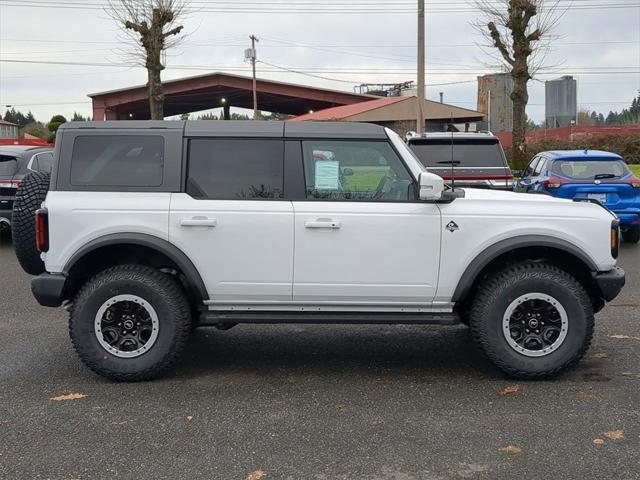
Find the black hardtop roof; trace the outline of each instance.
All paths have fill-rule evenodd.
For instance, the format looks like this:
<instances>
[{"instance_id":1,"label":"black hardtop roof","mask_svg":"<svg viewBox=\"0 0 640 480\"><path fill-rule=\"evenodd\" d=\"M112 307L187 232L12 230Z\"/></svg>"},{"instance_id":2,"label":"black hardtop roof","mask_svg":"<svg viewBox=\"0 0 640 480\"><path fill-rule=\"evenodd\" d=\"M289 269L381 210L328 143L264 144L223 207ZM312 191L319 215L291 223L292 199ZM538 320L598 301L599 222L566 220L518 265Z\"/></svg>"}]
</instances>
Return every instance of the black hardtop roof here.
<instances>
[{"instance_id":1,"label":"black hardtop roof","mask_svg":"<svg viewBox=\"0 0 640 480\"><path fill-rule=\"evenodd\" d=\"M116 121L93 121L81 122L73 121L62 124L59 128L63 130L70 129L97 129L118 130L151 129L180 130L184 128L184 121L169 121L147 120L120 120Z\"/></svg>"},{"instance_id":2,"label":"black hardtop roof","mask_svg":"<svg viewBox=\"0 0 640 480\"><path fill-rule=\"evenodd\" d=\"M383 127L374 124L351 122L315 122L311 121L299 122L236 120L159 121L147 120L119 120L121 121L81 122L68 122L60 126L60 129L129 130L161 129L170 130L184 130L185 137L209 137L214 136L229 137L318 138L386 139L386 134Z\"/></svg>"}]
</instances>

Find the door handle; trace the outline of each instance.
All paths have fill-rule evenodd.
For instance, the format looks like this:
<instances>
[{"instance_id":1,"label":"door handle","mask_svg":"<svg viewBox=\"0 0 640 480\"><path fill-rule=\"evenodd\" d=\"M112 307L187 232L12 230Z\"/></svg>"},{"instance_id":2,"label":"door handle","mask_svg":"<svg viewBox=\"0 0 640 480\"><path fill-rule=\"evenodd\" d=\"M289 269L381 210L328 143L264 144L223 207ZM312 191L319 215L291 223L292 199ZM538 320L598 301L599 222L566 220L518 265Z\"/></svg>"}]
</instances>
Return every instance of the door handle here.
<instances>
[{"instance_id":1,"label":"door handle","mask_svg":"<svg viewBox=\"0 0 640 480\"><path fill-rule=\"evenodd\" d=\"M217 221L215 218L211 218L199 216L195 216L190 218L184 217L180 219L180 225L184 227L214 227L217 225Z\"/></svg>"},{"instance_id":2,"label":"door handle","mask_svg":"<svg viewBox=\"0 0 640 480\"><path fill-rule=\"evenodd\" d=\"M322 228L329 229L337 229L341 228L341 222L328 219L318 219L314 221L305 221L305 228L324 229Z\"/></svg>"}]
</instances>

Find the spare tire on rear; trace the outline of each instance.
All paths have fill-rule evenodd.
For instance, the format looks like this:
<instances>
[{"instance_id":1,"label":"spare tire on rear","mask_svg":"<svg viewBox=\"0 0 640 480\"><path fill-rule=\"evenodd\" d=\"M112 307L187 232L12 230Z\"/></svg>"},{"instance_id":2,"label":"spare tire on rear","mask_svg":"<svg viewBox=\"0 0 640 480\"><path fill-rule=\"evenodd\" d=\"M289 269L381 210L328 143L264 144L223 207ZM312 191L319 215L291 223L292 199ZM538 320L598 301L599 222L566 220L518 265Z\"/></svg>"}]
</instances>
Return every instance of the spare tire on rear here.
<instances>
[{"instance_id":1,"label":"spare tire on rear","mask_svg":"<svg viewBox=\"0 0 640 480\"><path fill-rule=\"evenodd\" d=\"M45 267L36 246L35 211L40 208L42 203L45 199L50 183L50 174L34 171L25 176L16 194L13 206L12 221L12 237L14 249L19 262L24 271L32 275L37 275L45 271Z\"/></svg>"}]
</instances>

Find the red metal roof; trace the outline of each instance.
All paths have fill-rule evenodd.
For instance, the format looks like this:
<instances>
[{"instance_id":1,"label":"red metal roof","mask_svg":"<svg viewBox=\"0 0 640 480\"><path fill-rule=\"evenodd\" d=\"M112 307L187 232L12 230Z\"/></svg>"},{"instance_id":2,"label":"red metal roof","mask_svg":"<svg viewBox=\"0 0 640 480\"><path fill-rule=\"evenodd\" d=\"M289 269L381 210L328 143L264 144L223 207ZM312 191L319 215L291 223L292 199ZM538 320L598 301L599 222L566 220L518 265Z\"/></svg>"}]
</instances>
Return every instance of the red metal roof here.
<instances>
[{"instance_id":1,"label":"red metal roof","mask_svg":"<svg viewBox=\"0 0 640 480\"><path fill-rule=\"evenodd\" d=\"M226 106L253 109L252 81L251 77L214 72L209 74L162 82L165 99L164 106L165 117ZM356 103L377 98L370 95L262 79L258 78L256 83L258 110L294 115L300 115L312 110L316 111L337 106ZM133 87L105 92L90 94L93 104L93 119L100 120L149 119L148 93L145 84Z\"/></svg>"},{"instance_id":2,"label":"red metal roof","mask_svg":"<svg viewBox=\"0 0 640 480\"><path fill-rule=\"evenodd\" d=\"M17 126L18 126L17 124L3 120L4 119L0 119L0 124L6 125Z\"/></svg>"},{"instance_id":3,"label":"red metal roof","mask_svg":"<svg viewBox=\"0 0 640 480\"><path fill-rule=\"evenodd\" d=\"M396 97L383 97L378 99L324 109L319 111L298 116L289 120L290 121L325 120L342 119L396 103L410 99L412 97L404 96Z\"/></svg>"}]
</instances>

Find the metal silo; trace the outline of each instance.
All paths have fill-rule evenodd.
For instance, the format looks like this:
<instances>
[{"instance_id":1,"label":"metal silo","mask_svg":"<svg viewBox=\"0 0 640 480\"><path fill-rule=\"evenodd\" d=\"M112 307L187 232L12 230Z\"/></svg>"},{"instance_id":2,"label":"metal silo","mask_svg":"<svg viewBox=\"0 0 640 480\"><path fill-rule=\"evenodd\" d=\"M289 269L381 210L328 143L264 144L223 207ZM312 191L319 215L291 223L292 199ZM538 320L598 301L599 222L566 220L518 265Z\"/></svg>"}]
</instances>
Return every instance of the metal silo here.
<instances>
[{"instance_id":1,"label":"metal silo","mask_svg":"<svg viewBox=\"0 0 640 480\"><path fill-rule=\"evenodd\" d=\"M577 81L571 76L563 76L561 78L545 82L545 116L547 128L555 128L567 126L576 121L577 113Z\"/></svg>"},{"instance_id":2,"label":"metal silo","mask_svg":"<svg viewBox=\"0 0 640 480\"><path fill-rule=\"evenodd\" d=\"M491 74L478 77L478 89L477 110L486 115L486 129L493 131L512 131L513 127L513 104L510 96L513 89L513 81L510 73L502 73L500 74Z\"/></svg>"}]
</instances>

